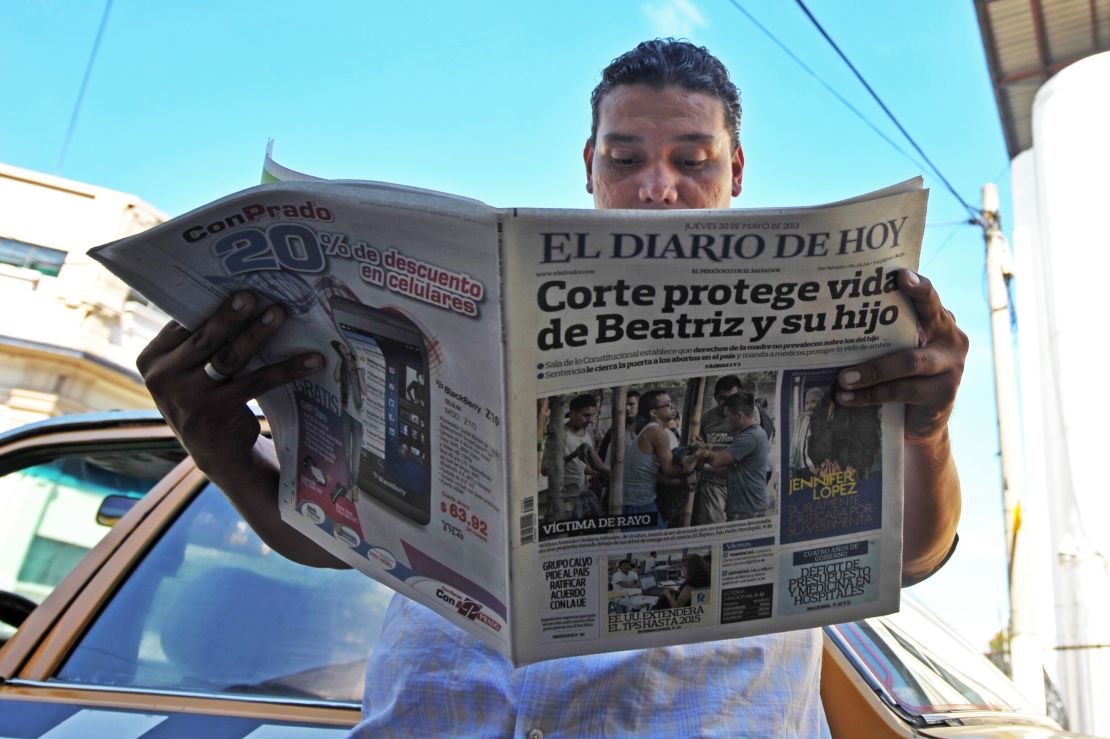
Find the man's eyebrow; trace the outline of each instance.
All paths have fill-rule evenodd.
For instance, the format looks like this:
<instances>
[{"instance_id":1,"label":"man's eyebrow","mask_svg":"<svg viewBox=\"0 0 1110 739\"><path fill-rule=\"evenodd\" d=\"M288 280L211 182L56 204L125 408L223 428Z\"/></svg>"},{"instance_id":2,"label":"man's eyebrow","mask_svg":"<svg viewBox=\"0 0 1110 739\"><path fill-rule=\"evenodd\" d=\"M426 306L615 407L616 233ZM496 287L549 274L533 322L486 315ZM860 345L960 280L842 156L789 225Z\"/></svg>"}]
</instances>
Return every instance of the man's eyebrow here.
<instances>
[{"instance_id":1,"label":"man's eyebrow","mask_svg":"<svg viewBox=\"0 0 1110 739\"><path fill-rule=\"evenodd\" d=\"M610 132L603 135L602 138L606 143L639 143L643 141L642 137L634 135L615 132Z\"/></svg>"},{"instance_id":2,"label":"man's eyebrow","mask_svg":"<svg viewBox=\"0 0 1110 739\"><path fill-rule=\"evenodd\" d=\"M691 133L681 134L672 138L672 141L697 143L710 142L716 139L715 134L700 132L693 132Z\"/></svg>"},{"instance_id":3,"label":"man's eyebrow","mask_svg":"<svg viewBox=\"0 0 1110 739\"><path fill-rule=\"evenodd\" d=\"M691 132L673 136L670 141L685 143L703 143L715 141L716 135L706 132ZM602 140L608 143L643 143L643 137L631 134L616 132L609 132L602 135Z\"/></svg>"}]
</instances>

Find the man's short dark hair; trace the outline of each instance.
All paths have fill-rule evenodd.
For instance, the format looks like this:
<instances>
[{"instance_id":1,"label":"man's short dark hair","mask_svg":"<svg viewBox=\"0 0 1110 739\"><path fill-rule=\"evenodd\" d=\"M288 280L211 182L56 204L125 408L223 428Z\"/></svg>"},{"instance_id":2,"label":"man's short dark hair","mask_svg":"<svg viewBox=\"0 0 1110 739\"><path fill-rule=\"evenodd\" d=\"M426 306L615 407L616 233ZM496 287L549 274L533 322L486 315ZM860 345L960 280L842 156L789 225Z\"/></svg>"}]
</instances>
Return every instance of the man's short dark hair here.
<instances>
[{"instance_id":1,"label":"man's short dark hair","mask_svg":"<svg viewBox=\"0 0 1110 739\"><path fill-rule=\"evenodd\" d=\"M753 394L743 391L728 397L724 402L723 407L733 414L740 412L749 417L754 416L754 408L755 400Z\"/></svg>"},{"instance_id":2,"label":"man's short dark hair","mask_svg":"<svg viewBox=\"0 0 1110 739\"><path fill-rule=\"evenodd\" d=\"M734 389L742 389L742 383L739 377L735 375L725 375L718 378L715 384L714 393L715 398L725 392L728 392Z\"/></svg>"},{"instance_id":3,"label":"man's short dark hair","mask_svg":"<svg viewBox=\"0 0 1110 739\"><path fill-rule=\"evenodd\" d=\"M578 412L585 408L598 406L598 401L592 394L583 394L577 396L570 401L569 406L569 410L572 412Z\"/></svg>"},{"instance_id":4,"label":"man's short dark hair","mask_svg":"<svg viewBox=\"0 0 1110 739\"><path fill-rule=\"evenodd\" d=\"M636 48L614 59L602 72L602 80L594 89L591 95L592 118L591 141L595 141L599 120L601 100L613 89L622 85L646 84L658 90L671 85L695 92L706 93L720 100L724 108L725 122L734 149L739 146L741 108L739 92L723 64L704 47L699 47L687 41L665 38L641 42Z\"/></svg>"},{"instance_id":5,"label":"man's short dark hair","mask_svg":"<svg viewBox=\"0 0 1110 739\"><path fill-rule=\"evenodd\" d=\"M651 421L650 412L658 407L658 399L668 392L662 389L653 389L641 394L638 406L637 417L638 430L642 430L642 426L646 426Z\"/></svg>"},{"instance_id":6,"label":"man's short dark hair","mask_svg":"<svg viewBox=\"0 0 1110 739\"><path fill-rule=\"evenodd\" d=\"M627 391L626 395L626 399L631 398L640 398L640 392L634 389Z\"/></svg>"}]
</instances>

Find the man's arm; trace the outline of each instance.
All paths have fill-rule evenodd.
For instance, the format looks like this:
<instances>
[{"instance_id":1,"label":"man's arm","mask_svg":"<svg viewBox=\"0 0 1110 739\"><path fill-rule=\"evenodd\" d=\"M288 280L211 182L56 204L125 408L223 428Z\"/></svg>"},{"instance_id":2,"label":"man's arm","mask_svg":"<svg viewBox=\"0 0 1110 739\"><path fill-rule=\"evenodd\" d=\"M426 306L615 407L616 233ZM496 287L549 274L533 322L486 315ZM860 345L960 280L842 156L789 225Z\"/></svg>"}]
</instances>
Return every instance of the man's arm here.
<instances>
[{"instance_id":1,"label":"man's arm","mask_svg":"<svg viewBox=\"0 0 1110 739\"><path fill-rule=\"evenodd\" d=\"M724 472L737 461L728 448L715 450L705 449L699 452L699 460L709 465L712 470L716 472Z\"/></svg>"},{"instance_id":2,"label":"man's arm","mask_svg":"<svg viewBox=\"0 0 1110 739\"><path fill-rule=\"evenodd\" d=\"M605 479L610 479L611 471L608 465L604 462L599 454L590 446L589 453L590 457L588 465Z\"/></svg>"},{"instance_id":3,"label":"man's arm","mask_svg":"<svg viewBox=\"0 0 1110 739\"><path fill-rule=\"evenodd\" d=\"M647 439L650 445L651 451L659 461L661 474L665 477L680 477L685 474L683 468L676 463L670 445L667 432L660 426L656 425L646 429Z\"/></svg>"},{"instance_id":4,"label":"man's arm","mask_svg":"<svg viewBox=\"0 0 1110 739\"><path fill-rule=\"evenodd\" d=\"M862 406L890 402L905 403L905 501L903 531L903 583L909 585L928 577L946 560L954 545L961 506L960 483L951 450L947 426L961 379L968 347L968 338L958 327L952 314L944 308L930 281L908 270L902 270L898 277L899 288L914 302L919 322L919 346L841 370L838 378L841 389L836 393L836 401L846 406Z\"/></svg>"},{"instance_id":5,"label":"man's arm","mask_svg":"<svg viewBox=\"0 0 1110 739\"><path fill-rule=\"evenodd\" d=\"M323 356L314 353L298 356L222 382L210 379L203 367L210 360L219 371L229 375L238 373L285 320L285 312L278 305L259 312L254 294L242 291L223 304L195 333L174 322L167 324L137 358L137 365L161 413L199 467L217 484L260 538L273 549L292 561L314 566L344 568L348 566L281 521L278 506L278 461L272 443L260 436L260 424L246 402L270 390L320 370L324 364Z\"/></svg>"}]
</instances>

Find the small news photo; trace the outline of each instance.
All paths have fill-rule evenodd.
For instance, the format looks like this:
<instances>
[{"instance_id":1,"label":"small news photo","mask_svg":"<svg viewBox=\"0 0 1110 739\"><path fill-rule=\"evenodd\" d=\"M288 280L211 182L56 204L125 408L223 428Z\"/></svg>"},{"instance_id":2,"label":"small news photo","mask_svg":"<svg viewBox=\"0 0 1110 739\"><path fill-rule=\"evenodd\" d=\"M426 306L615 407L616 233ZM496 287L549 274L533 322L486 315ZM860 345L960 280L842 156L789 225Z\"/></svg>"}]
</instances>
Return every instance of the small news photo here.
<instances>
[{"instance_id":1,"label":"small news photo","mask_svg":"<svg viewBox=\"0 0 1110 739\"><path fill-rule=\"evenodd\" d=\"M592 389L540 398L537 402L538 507L541 540L618 531L674 529L777 516L779 510L780 490L776 409L778 377L774 371L705 375Z\"/></svg>"},{"instance_id":2,"label":"small news photo","mask_svg":"<svg viewBox=\"0 0 1110 739\"><path fill-rule=\"evenodd\" d=\"M782 415L789 420L786 443L782 447L781 465L785 471L780 540L785 544L881 528L882 519L882 467L880 406L849 408L838 404L835 399L837 368L784 372L782 387Z\"/></svg>"},{"instance_id":3,"label":"small news photo","mask_svg":"<svg viewBox=\"0 0 1110 739\"><path fill-rule=\"evenodd\" d=\"M712 581L713 556L711 546L689 548L641 551L608 555L607 560L607 573L608 613L615 614L649 611L660 611L709 605Z\"/></svg>"}]
</instances>

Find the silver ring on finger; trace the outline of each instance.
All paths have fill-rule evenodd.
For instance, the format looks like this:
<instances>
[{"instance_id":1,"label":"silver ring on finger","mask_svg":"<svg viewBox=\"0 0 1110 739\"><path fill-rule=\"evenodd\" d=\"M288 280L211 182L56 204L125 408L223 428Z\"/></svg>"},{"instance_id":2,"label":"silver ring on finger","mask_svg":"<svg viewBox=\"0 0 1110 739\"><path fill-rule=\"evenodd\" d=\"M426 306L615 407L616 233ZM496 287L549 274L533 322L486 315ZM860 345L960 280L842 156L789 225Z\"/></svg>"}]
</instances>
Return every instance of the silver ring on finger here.
<instances>
[{"instance_id":1,"label":"silver ring on finger","mask_svg":"<svg viewBox=\"0 0 1110 739\"><path fill-rule=\"evenodd\" d=\"M231 375L223 373L215 367L212 361L208 361L203 368L206 375L215 382L220 383L226 382L227 380L231 379Z\"/></svg>"}]
</instances>

